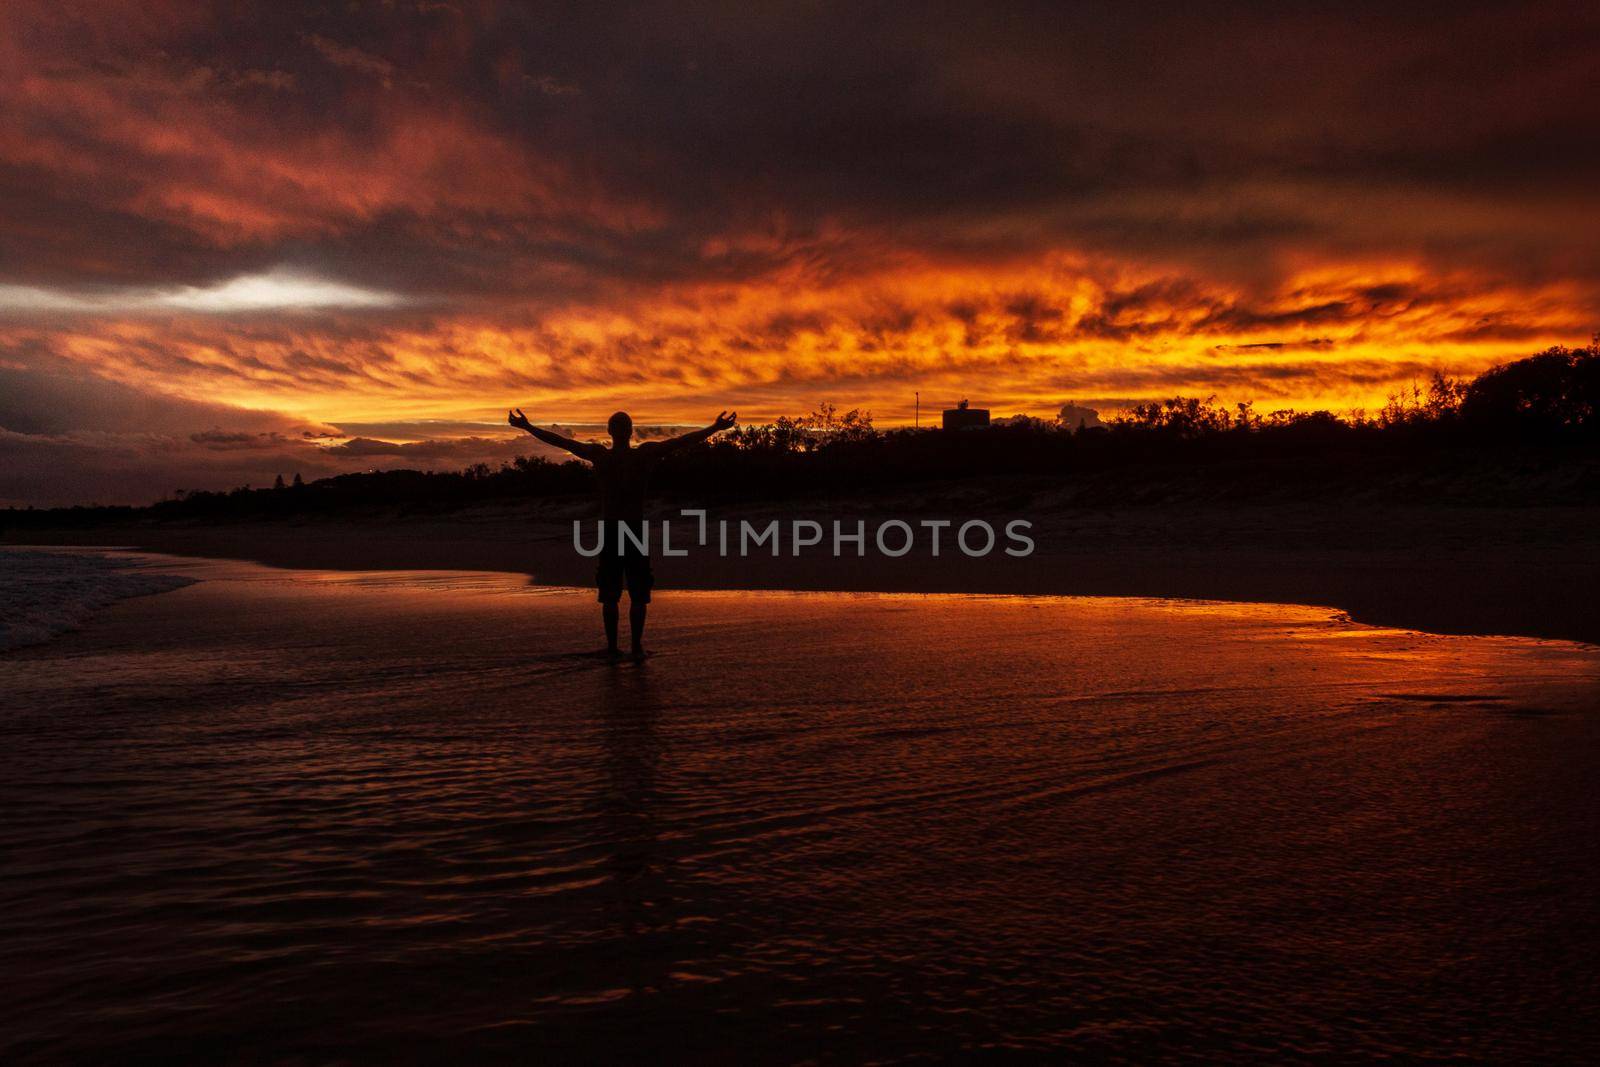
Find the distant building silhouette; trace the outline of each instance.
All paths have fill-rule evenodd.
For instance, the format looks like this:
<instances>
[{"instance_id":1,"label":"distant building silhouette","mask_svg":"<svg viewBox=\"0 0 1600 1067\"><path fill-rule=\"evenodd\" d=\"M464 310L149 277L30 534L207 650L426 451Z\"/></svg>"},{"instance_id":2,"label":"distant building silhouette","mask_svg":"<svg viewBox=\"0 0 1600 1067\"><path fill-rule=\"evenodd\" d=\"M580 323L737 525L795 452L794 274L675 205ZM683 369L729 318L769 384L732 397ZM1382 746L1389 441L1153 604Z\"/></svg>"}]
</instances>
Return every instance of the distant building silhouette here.
<instances>
[{"instance_id":1,"label":"distant building silhouette","mask_svg":"<svg viewBox=\"0 0 1600 1067\"><path fill-rule=\"evenodd\" d=\"M1069 430L1086 429L1093 429L1104 425L1096 409L1080 406L1069 401L1061 407L1059 417L1061 425Z\"/></svg>"},{"instance_id":2,"label":"distant building silhouette","mask_svg":"<svg viewBox=\"0 0 1600 1067\"><path fill-rule=\"evenodd\" d=\"M990 413L988 409L977 409L969 407L969 401L963 398L954 409L943 410L942 423L944 430L957 430L988 426L990 422Z\"/></svg>"}]
</instances>

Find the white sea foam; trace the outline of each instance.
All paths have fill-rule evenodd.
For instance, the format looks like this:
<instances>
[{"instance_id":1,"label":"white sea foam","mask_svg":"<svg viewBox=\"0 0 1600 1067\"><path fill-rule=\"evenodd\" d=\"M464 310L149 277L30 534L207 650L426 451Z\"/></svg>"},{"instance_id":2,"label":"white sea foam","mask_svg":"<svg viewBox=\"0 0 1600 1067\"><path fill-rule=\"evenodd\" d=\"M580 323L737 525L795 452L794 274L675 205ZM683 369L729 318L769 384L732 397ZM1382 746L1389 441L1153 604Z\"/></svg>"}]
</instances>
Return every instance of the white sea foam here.
<instances>
[{"instance_id":1,"label":"white sea foam","mask_svg":"<svg viewBox=\"0 0 1600 1067\"><path fill-rule=\"evenodd\" d=\"M38 643L81 626L94 612L120 599L174 590L193 583L196 579L148 571L140 560L99 554L0 549L0 651Z\"/></svg>"}]
</instances>

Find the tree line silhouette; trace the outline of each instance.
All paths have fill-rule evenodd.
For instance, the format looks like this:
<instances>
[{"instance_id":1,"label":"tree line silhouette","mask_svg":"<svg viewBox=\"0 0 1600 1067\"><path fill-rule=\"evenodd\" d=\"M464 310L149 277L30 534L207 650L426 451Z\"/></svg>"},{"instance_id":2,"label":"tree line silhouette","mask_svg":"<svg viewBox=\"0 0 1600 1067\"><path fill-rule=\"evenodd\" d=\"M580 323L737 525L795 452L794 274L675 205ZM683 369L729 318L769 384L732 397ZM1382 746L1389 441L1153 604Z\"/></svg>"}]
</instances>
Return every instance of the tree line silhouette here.
<instances>
[{"instance_id":1,"label":"tree line silhouette","mask_svg":"<svg viewBox=\"0 0 1600 1067\"><path fill-rule=\"evenodd\" d=\"M876 429L870 413L824 404L809 415L736 428L715 441L677 453L662 464L652 484L658 496L684 505L746 499L779 500L966 482L1029 479L1035 488L1068 478L1086 487L1080 498L1098 504L1159 503L1201 497L1217 500L1309 498L1347 493L1381 481L1412 501L1600 503L1600 340L1600 334L1586 347L1556 347L1488 371L1469 381L1441 376L1396 394L1375 414L1279 410L1259 414L1250 403L1222 406L1214 398L1177 397L1141 405L1097 428L1019 415L966 431ZM190 492L146 506L7 510L3 523L12 527L76 525L133 519L222 521L321 515L364 510L427 514L495 501L588 494L593 483L586 463L520 456L496 470L482 463L457 471L384 470L285 483L281 474L272 488Z\"/></svg>"}]
</instances>

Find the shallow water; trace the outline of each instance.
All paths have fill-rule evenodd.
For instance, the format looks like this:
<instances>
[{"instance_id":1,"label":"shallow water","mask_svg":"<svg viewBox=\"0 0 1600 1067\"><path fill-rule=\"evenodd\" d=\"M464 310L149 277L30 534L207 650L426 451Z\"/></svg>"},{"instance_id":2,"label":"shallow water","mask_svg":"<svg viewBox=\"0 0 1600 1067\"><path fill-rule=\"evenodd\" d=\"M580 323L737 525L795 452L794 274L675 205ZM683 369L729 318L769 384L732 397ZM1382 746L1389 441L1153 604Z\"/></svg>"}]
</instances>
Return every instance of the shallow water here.
<instances>
[{"instance_id":1,"label":"shallow water","mask_svg":"<svg viewBox=\"0 0 1600 1067\"><path fill-rule=\"evenodd\" d=\"M49 640L53 636L76 630L99 609L122 599L169 591L191 583L193 579L159 573L143 560L117 553L93 553L53 549L35 550L0 545L0 652Z\"/></svg>"},{"instance_id":2,"label":"shallow water","mask_svg":"<svg viewBox=\"0 0 1600 1067\"><path fill-rule=\"evenodd\" d=\"M0 657L0 964L9 978L0 1011L0 1051L7 1059L112 1056L259 1062L541 1058L902 1061L984 1051L1158 1060L1202 1053L1233 1058L1381 1055L1493 1060L1594 1058L1586 1021L1599 990L1595 762L1600 649L1530 640L1444 637L1358 627L1321 608L1099 599L665 592L651 616L656 657L635 667L586 656L599 627L590 593L532 588L509 574L283 572L244 564L170 560L161 570L205 579L199 585L114 606L82 633Z\"/></svg>"}]
</instances>

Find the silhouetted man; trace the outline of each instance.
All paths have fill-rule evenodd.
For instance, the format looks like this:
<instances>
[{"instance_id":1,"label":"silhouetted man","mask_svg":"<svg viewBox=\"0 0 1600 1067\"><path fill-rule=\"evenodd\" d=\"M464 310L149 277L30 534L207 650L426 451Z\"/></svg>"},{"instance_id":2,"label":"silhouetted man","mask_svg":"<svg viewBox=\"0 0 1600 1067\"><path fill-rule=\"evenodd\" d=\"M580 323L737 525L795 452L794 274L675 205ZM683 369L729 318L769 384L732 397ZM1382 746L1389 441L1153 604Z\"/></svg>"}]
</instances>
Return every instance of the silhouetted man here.
<instances>
[{"instance_id":1,"label":"silhouetted man","mask_svg":"<svg viewBox=\"0 0 1600 1067\"><path fill-rule=\"evenodd\" d=\"M619 602L625 581L629 593L632 654L637 658L643 658L642 640L653 581L649 558L631 541L622 537L617 524L624 523L643 539L644 503L648 475L664 456L678 449L702 441L734 425L737 415L722 412L710 426L677 437L630 447L633 428L631 416L619 410L607 421L613 444L608 448L600 444L579 441L532 425L519 407L508 414L508 422L544 442L567 451L593 465L599 481L604 542L596 577L610 656L618 655Z\"/></svg>"}]
</instances>

